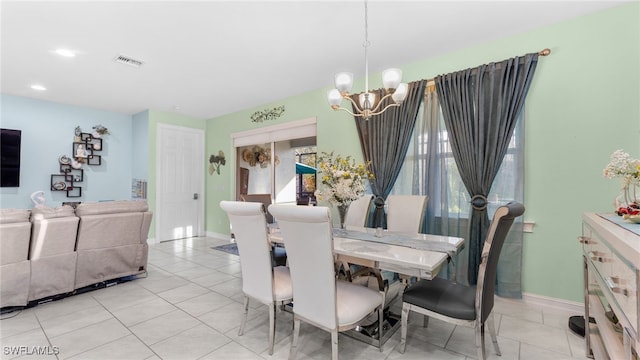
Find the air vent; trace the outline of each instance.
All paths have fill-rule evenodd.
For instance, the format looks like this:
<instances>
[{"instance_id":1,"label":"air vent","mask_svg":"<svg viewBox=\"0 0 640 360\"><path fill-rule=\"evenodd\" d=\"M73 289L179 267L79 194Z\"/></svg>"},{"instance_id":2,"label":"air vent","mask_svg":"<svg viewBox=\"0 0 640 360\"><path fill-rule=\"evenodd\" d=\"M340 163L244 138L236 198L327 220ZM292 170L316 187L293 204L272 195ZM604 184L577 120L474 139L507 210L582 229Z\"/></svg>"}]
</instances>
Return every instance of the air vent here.
<instances>
[{"instance_id":1,"label":"air vent","mask_svg":"<svg viewBox=\"0 0 640 360\"><path fill-rule=\"evenodd\" d=\"M122 55L118 55L114 60L116 62L132 66L137 68L141 66L143 63L143 61L134 59L133 58Z\"/></svg>"}]
</instances>

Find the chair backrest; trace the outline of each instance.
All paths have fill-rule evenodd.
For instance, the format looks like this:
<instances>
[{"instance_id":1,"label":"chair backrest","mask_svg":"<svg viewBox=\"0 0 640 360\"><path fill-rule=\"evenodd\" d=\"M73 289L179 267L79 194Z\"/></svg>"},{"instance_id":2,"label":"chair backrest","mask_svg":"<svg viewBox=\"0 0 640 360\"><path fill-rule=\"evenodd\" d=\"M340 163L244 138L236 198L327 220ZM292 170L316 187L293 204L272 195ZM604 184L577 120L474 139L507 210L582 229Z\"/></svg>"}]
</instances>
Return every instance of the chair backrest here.
<instances>
[{"instance_id":1,"label":"chair backrest","mask_svg":"<svg viewBox=\"0 0 640 360\"><path fill-rule=\"evenodd\" d=\"M366 221L368 217L370 211L371 201L374 195L366 195L356 200L351 202L350 206L345 219L345 226L350 227L358 227L360 228L366 226Z\"/></svg>"},{"instance_id":2,"label":"chair backrest","mask_svg":"<svg viewBox=\"0 0 640 360\"><path fill-rule=\"evenodd\" d=\"M496 274L500 253L509 231L516 217L520 216L524 213L525 209L523 204L516 202L510 202L496 210L489 228L482 251L481 260L479 267L477 288L476 291L476 313L480 315L482 323L486 320L493 308Z\"/></svg>"},{"instance_id":3,"label":"chair backrest","mask_svg":"<svg viewBox=\"0 0 640 360\"><path fill-rule=\"evenodd\" d=\"M303 207L287 205L271 205L269 209L274 216L281 230L287 252L293 288L294 308L294 313L310 322L328 329L333 329L337 328L336 311L336 291L333 248L332 228L329 209L325 207Z\"/></svg>"},{"instance_id":4,"label":"chair backrest","mask_svg":"<svg viewBox=\"0 0 640 360\"><path fill-rule=\"evenodd\" d=\"M243 194L239 196L241 200L247 202L258 202L263 204L267 223L269 224L273 224L273 216L268 212L268 208L272 203L271 194Z\"/></svg>"},{"instance_id":5,"label":"chair backrest","mask_svg":"<svg viewBox=\"0 0 640 360\"><path fill-rule=\"evenodd\" d=\"M220 206L227 214L237 243L241 266L243 293L266 304L273 302L273 286L272 263L270 253L270 244L268 239L266 222L263 204L254 202L221 201Z\"/></svg>"},{"instance_id":6,"label":"chair backrest","mask_svg":"<svg viewBox=\"0 0 640 360\"><path fill-rule=\"evenodd\" d=\"M387 230L408 233L418 233L420 232L425 209L428 198L426 195L389 195L386 200L387 206Z\"/></svg>"}]
</instances>

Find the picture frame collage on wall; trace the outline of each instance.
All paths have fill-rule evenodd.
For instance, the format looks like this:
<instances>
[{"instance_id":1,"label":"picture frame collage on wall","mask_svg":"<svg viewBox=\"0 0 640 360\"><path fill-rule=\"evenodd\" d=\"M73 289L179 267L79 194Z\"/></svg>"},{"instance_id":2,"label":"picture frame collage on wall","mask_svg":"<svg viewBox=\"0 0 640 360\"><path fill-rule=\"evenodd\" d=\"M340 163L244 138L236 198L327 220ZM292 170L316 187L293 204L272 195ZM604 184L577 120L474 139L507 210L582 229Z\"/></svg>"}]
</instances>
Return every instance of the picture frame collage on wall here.
<instances>
[{"instance_id":1,"label":"picture frame collage on wall","mask_svg":"<svg viewBox=\"0 0 640 360\"><path fill-rule=\"evenodd\" d=\"M74 141L72 142L71 157L64 155L59 157L59 174L51 174L50 187L51 191L66 191L66 197L73 198L82 196L82 187L77 184L84 182L84 175L83 164L91 166L97 166L102 165L102 155L98 154L103 150L103 140L100 134L96 133L87 133L83 132L76 126Z\"/></svg>"}]
</instances>

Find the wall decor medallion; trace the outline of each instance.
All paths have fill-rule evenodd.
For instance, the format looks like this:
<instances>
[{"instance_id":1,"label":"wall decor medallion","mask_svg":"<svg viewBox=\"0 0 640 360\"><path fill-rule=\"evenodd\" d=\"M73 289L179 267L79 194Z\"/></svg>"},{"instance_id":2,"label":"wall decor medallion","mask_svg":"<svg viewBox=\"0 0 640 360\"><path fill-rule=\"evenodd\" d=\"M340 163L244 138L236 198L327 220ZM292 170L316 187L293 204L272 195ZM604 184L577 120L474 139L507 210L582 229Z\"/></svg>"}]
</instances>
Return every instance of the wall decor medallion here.
<instances>
[{"instance_id":1,"label":"wall decor medallion","mask_svg":"<svg viewBox=\"0 0 640 360\"><path fill-rule=\"evenodd\" d=\"M224 166L226 163L224 152L220 150L219 149L217 157L216 155L211 155L209 159L209 174L212 175L215 171L219 176L220 174L220 166Z\"/></svg>"},{"instance_id":2,"label":"wall decor medallion","mask_svg":"<svg viewBox=\"0 0 640 360\"><path fill-rule=\"evenodd\" d=\"M258 111L254 112L251 116L251 121L254 122L261 123L267 120L273 120L279 117L284 113L285 109L284 105L270 109L266 109L262 111Z\"/></svg>"}]
</instances>

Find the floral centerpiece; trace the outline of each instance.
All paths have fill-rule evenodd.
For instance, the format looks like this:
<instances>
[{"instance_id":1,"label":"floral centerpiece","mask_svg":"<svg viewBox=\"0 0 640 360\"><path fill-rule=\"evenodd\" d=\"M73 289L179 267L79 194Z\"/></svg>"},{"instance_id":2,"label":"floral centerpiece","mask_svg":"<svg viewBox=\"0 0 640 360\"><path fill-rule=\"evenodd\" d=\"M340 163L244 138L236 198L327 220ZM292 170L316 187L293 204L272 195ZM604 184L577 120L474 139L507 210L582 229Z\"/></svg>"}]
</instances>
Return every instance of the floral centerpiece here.
<instances>
[{"instance_id":1,"label":"floral centerpiece","mask_svg":"<svg viewBox=\"0 0 640 360\"><path fill-rule=\"evenodd\" d=\"M365 164L356 164L355 160L349 156L343 157L339 155L334 157L333 152L329 153L323 152L318 158L319 163L318 167L318 171L321 175L321 180L326 189L322 190L315 190L315 196L320 200L326 200L331 204L337 206L340 216L340 224L344 229L344 219L349 206L351 202L361 197L365 192L365 179L372 179L373 175L368 169L369 163Z\"/></svg>"},{"instance_id":2,"label":"floral centerpiece","mask_svg":"<svg viewBox=\"0 0 640 360\"><path fill-rule=\"evenodd\" d=\"M630 155L622 150L616 150L611 156L609 164L604 168L603 173L605 177L610 179L618 177L622 179L622 190L624 198L620 201L616 200L616 213L621 216L634 222L640 222L640 199L637 198L637 188L640 187L640 159L632 159Z\"/></svg>"}]
</instances>

